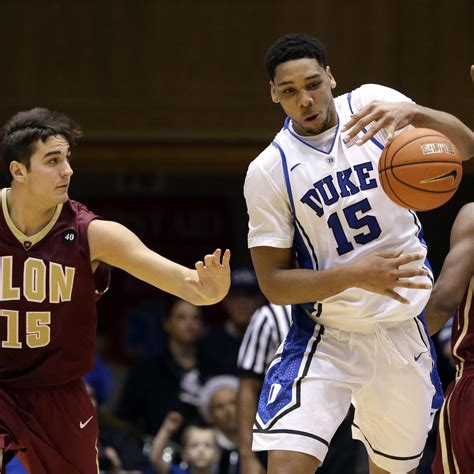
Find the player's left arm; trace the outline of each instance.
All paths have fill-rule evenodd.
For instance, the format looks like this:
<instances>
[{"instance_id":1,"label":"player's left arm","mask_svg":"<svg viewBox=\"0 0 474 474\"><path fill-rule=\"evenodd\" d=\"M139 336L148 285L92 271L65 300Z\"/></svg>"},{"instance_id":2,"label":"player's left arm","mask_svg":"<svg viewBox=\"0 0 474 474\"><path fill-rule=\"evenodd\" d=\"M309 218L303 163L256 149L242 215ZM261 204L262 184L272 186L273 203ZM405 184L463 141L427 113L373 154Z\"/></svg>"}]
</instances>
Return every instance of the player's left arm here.
<instances>
[{"instance_id":1,"label":"player's left arm","mask_svg":"<svg viewBox=\"0 0 474 474\"><path fill-rule=\"evenodd\" d=\"M364 127L368 131L355 143L361 145L369 140L382 129L385 129L388 144L394 138L395 132L409 125L416 127L430 128L439 131L451 139L458 149L462 160L467 160L474 156L474 132L467 127L463 122L451 114L421 106L411 102L390 102L375 100L363 107L351 116L350 120L343 126L342 131L347 131L346 140L348 141L357 135Z\"/></svg>"},{"instance_id":2,"label":"player's left arm","mask_svg":"<svg viewBox=\"0 0 474 474\"><path fill-rule=\"evenodd\" d=\"M450 250L445 260L440 274L435 284L425 311L426 321L431 335L438 332L461 303L464 294L471 278L474 274L474 203L469 203L459 211L452 228Z\"/></svg>"},{"instance_id":3,"label":"player's left arm","mask_svg":"<svg viewBox=\"0 0 474 474\"><path fill-rule=\"evenodd\" d=\"M220 248L211 254L206 255L203 260L196 263L194 270L178 264L162 256L145 246L137 236L127 228L117 222L98 220L93 220L88 226L88 238L91 262L98 260L121 269L142 280L154 286L197 305L207 305L217 303L225 297L230 287L230 251L226 250L222 256Z\"/></svg>"}]
</instances>

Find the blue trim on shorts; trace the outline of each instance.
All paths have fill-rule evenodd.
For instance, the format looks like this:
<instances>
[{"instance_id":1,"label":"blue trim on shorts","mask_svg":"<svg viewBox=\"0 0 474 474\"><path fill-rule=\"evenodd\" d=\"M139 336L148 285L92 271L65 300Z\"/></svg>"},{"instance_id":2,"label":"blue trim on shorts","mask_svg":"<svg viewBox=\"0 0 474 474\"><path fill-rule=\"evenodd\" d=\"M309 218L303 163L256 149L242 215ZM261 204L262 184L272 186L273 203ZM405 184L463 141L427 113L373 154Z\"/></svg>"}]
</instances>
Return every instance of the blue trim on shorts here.
<instances>
[{"instance_id":1,"label":"blue trim on shorts","mask_svg":"<svg viewBox=\"0 0 474 474\"><path fill-rule=\"evenodd\" d=\"M425 335L429 342L429 348L430 352L433 362L433 366L432 370L430 374L431 381L435 389L435 393L433 397L432 402L431 408L434 410L439 410L443 404L444 398L442 386L441 382L437 368L437 355L435 347L429 333L426 323L424 319L424 310L414 319L420 322L424 330ZM422 340L424 340L421 334Z\"/></svg>"},{"instance_id":2,"label":"blue trim on shorts","mask_svg":"<svg viewBox=\"0 0 474 474\"><path fill-rule=\"evenodd\" d=\"M256 421L258 431L268 431L280 418L299 407L301 403L301 382L306 376L320 340L325 328L317 324L296 304L292 309L293 323L285 340L280 360L269 367L265 377L258 405L258 414L263 423L268 426L264 428ZM309 352L305 359L308 343L312 337L316 337ZM302 363L306 364L298 377ZM278 390L277 394L273 393Z\"/></svg>"}]
</instances>

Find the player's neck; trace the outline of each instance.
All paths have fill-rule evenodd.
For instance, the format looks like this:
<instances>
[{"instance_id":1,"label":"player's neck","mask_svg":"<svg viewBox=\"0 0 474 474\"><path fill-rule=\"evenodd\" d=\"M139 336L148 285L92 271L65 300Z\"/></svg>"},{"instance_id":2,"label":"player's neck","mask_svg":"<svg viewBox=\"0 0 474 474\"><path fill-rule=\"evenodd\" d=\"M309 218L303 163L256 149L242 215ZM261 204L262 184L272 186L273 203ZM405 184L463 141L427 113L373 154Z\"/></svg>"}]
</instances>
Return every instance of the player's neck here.
<instances>
[{"instance_id":1,"label":"player's neck","mask_svg":"<svg viewBox=\"0 0 474 474\"><path fill-rule=\"evenodd\" d=\"M51 220L56 210L57 206L43 206L30 197L12 188L6 195L8 212L11 220L17 228L24 234L28 236L34 235L43 229Z\"/></svg>"}]
</instances>

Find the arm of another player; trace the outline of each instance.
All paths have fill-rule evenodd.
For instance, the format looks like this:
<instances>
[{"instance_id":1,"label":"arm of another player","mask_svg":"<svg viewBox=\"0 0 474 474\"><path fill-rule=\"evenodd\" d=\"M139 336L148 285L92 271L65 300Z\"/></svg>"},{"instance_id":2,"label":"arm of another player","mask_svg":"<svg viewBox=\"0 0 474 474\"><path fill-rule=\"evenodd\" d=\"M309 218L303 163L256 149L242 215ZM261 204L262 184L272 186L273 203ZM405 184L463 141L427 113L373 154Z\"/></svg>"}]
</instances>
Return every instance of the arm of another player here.
<instances>
[{"instance_id":1,"label":"arm of another player","mask_svg":"<svg viewBox=\"0 0 474 474\"><path fill-rule=\"evenodd\" d=\"M167 259L146 247L136 235L124 226L115 222L99 220L94 220L89 224L88 233L91 261L98 260L121 269L142 280L152 285L197 305L208 305L216 303L223 299L228 292L230 285L230 251L226 250L221 258L221 252L218 248L213 254L209 254L204 257L204 262L200 261L196 263L196 269L192 270Z\"/></svg>"},{"instance_id":2,"label":"arm of another player","mask_svg":"<svg viewBox=\"0 0 474 474\"><path fill-rule=\"evenodd\" d=\"M265 474L265 470L255 454L252 450L252 437L253 425L255 418L259 396L262 385L262 381L257 376L249 376L241 375L240 379L238 397L238 413L239 435L239 447L241 467L242 472L248 474Z\"/></svg>"},{"instance_id":3,"label":"arm of another player","mask_svg":"<svg viewBox=\"0 0 474 474\"><path fill-rule=\"evenodd\" d=\"M427 283L416 283L408 279L415 276L427 276L427 271L421 267L408 269L399 268L409 263L423 260L425 256L416 254L403 255L399 253L374 253L366 256L353 263L326 270L295 269L291 268L292 256L292 249L287 249L268 247L253 247L251 251L252 260L263 293L272 303L280 305L304 303L323 300L339 293L348 288L356 287L390 297L405 304L410 303L394 290L398 287L425 289L431 289L431 285Z\"/></svg>"},{"instance_id":4,"label":"arm of another player","mask_svg":"<svg viewBox=\"0 0 474 474\"><path fill-rule=\"evenodd\" d=\"M461 303L464 294L471 278L474 274L474 203L469 203L460 210L452 227L451 236L450 250L445 260L440 274L435 284L425 311L426 321L431 335L438 332Z\"/></svg>"},{"instance_id":5,"label":"arm of another player","mask_svg":"<svg viewBox=\"0 0 474 474\"><path fill-rule=\"evenodd\" d=\"M345 141L354 138L364 127L368 130L361 139L356 142L360 146L369 140L383 128L387 135L387 143L393 139L395 131L399 130L409 125L434 129L442 133L452 140L458 149L462 160L468 160L474 156L474 132L467 127L464 123L454 116L448 113L421 106L411 102L395 102L373 101L352 115L351 120L343 125L342 132L348 131Z\"/></svg>"}]
</instances>

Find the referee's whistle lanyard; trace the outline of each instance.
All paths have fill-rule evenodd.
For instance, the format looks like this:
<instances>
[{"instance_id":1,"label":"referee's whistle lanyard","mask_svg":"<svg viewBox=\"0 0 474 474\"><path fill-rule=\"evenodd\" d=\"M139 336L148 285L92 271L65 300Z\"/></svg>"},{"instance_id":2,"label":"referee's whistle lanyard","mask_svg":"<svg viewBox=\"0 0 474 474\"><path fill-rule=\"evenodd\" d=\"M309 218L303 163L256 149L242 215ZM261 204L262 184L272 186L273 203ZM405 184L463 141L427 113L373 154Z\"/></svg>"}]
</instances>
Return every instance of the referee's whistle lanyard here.
<instances>
[{"instance_id":1,"label":"referee's whistle lanyard","mask_svg":"<svg viewBox=\"0 0 474 474\"><path fill-rule=\"evenodd\" d=\"M408 362L403 356L397 348L388 334L385 328L380 324L375 324L375 334L385 354L390 365L392 365L392 361L395 361L395 363L398 368L402 368L403 366L408 365Z\"/></svg>"}]
</instances>

